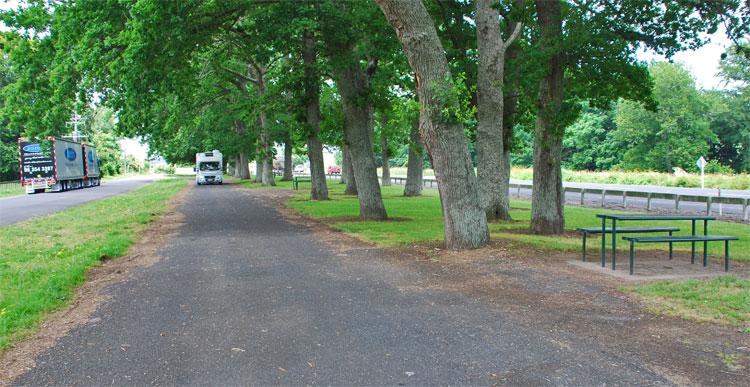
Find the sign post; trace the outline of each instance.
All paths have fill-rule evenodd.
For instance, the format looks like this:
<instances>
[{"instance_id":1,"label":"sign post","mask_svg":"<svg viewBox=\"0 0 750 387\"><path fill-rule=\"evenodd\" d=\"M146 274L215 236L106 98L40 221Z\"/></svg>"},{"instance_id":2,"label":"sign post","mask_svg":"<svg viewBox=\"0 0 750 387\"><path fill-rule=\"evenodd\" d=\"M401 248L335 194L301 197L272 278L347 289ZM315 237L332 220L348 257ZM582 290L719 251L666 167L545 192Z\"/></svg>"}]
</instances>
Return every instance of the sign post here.
<instances>
[{"instance_id":1,"label":"sign post","mask_svg":"<svg viewBox=\"0 0 750 387\"><path fill-rule=\"evenodd\" d=\"M704 180L705 182L704 173L704 169L707 163L707 162L702 155L697 161L696 163L699 169L700 169L701 177L701 189L704 189Z\"/></svg>"}]
</instances>

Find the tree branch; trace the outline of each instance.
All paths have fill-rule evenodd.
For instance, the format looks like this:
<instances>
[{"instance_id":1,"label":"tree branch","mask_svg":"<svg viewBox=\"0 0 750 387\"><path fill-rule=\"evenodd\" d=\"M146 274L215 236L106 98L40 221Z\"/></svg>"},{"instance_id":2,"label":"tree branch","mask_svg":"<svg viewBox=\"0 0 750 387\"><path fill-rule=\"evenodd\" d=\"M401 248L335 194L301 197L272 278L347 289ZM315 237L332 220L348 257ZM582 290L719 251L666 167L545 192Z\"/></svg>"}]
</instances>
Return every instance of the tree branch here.
<instances>
[{"instance_id":1,"label":"tree branch","mask_svg":"<svg viewBox=\"0 0 750 387\"><path fill-rule=\"evenodd\" d=\"M521 32L523 28L523 23L519 22L518 22L510 36L503 45L503 51L504 51L519 37Z\"/></svg>"}]
</instances>

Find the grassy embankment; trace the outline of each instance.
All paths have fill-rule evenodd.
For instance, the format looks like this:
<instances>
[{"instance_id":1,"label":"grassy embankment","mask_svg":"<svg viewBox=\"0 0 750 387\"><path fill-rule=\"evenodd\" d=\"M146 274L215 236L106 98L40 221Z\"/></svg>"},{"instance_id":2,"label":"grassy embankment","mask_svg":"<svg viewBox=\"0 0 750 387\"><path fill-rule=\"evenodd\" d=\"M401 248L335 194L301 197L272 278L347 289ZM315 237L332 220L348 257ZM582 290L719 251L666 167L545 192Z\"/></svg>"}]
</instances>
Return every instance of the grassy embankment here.
<instances>
[{"instance_id":1,"label":"grassy embankment","mask_svg":"<svg viewBox=\"0 0 750 387\"><path fill-rule=\"evenodd\" d=\"M697 173L686 176L678 177L672 174L659 172L609 171L602 172L578 171L563 169L563 180L567 182L597 183L643 185L649 185L700 188L700 177ZM733 175L715 174L705 174L705 187L710 188L735 189L739 190L750 189L750 174L737 174ZM532 180L532 168L513 167L511 174L511 179ZM406 176L406 168L395 167L390 169L393 176ZM431 177L435 174L430 168L424 171L425 177Z\"/></svg>"},{"instance_id":2,"label":"grassy embankment","mask_svg":"<svg viewBox=\"0 0 750 387\"><path fill-rule=\"evenodd\" d=\"M708 281L667 282L627 288L650 302L653 310L703 321L717 321L738 325L747 324L750 319L750 281L736 279L730 276ZM424 190L425 195L419 198L407 198L402 196L402 186L383 188L384 200L389 216L410 219L398 222L352 221L336 221L332 226L337 229L384 246L395 246L443 239L443 226L439 199L435 190ZM529 228L530 206L529 201L511 201L513 222L490 224L491 238L511 240L535 248L580 253L581 239L575 234L567 236L539 236L522 233ZM287 205L305 215L315 218L357 217L358 213L358 204L355 197L343 195L341 184L330 184L332 201L312 202L306 192L300 192ZM709 224L710 234L735 235L742 239L732 243L732 259L739 261L750 261L750 226L734 223L717 221ZM579 227L600 225L595 215L603 210L568 206L565 210L567 230L574 230ZM708 245L710 254L721 257L723 253L723 244ZM690 234L690 222L678 222L682 234ZM598 238L590 242L592 256L597 257ZM642 225L674 225L674 222L649 222ZM689 251L689 244L675 245L677 250ZM627 226L639 226L638 221ZM667 245L660 248L666 250Z\"/></svg>"},{"instance_id":3,"label":"grassy embankment","mask_svg":"<svg viewBox=\"0 0 750 387\"><path fill-rule=\"evenodd\" d=\"M102 257L116 257L124 255L128 249L138 238L139 233L164 212L170 199L185 186L185 179L164 179L131 192L68 209L48 216L33 218L27 221L0 228L0 240L2 244L0 251L0 351L15 341L31 333L45 314L66 305L70 300L75 288L84 281L87 269L99 263Z\"/></svg>"}]
</instances>

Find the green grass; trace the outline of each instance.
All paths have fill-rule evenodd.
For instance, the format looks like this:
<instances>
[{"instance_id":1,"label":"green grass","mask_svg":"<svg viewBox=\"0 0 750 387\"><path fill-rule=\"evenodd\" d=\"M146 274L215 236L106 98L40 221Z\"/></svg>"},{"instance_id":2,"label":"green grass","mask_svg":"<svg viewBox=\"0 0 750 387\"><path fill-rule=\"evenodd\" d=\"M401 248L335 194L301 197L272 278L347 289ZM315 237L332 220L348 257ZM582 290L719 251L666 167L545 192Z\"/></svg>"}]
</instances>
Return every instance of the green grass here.
<instances>
[{"instance_id":1,"label":"green grass","mask_svg":"<svg viewBox=\"0 0 750 387\"><path fill-rule=\"evenodd\" d=\"M0 228L0 239L2 246L0 253L0 352L13 342L33 332L44 315L67 304L70 300L75 288L84 281L87 269L99 263L102 256L117 257L123 255L138 238L139 233L164 212L171 197L185 186L185 179L164 179L131 192L65 210L48 216L38 217L19 223Z\"/></svg>"},{"instance_id":2,"label":"green grass","mask_svg":"<svg viewBox=\"0 0 750 387\"><path fill-rule=\"evenodd\" d=\"M713 322L738 326L743 326L746 332L750 331L750 281L729 276L724 276L706 280L692 280L677 282L663 281L625 289L643 298L655 312L676 316L703 322Z\"/></svg>"},{"instance_id":3,"label":"green grass","mask_svg":"<svg viewBox=\"0 0 750 387\"><path fill-rule=\"evenodd\" d=\"M18 196L24 194L25 194L25 190L22 188L18 188L20 189L11 189L0 191L0 198Z\"/></svg>"},{"instance_id":4,"label":"green grass","mask_svg":"<svg viewBox=\"0 0 750 387\"><path fill-rule=\"evenodd\" d=\"M389 216L409 220L392 222L364 221L333 221L333 227L344 232L355 234L364 239L386 246L395 246L427 241L443 241L443 222L439 199L436 190L425 190L423 197L411 198L402 196L403 186L383 187L384 202ZM581 248L581 239L578 235L560 236L540 236L520 233L529 228L530 212L530 201L511 201L513 222L489 224L492 238L518 241L534 247L560 251L579 252ZM343 184L329 183L332 201L310 202L308 193L302 191L289 201L288 206L303 214L315 218L329 218L356 217L359 213L358 202L355 196L343 195ZM731 222L714 221L709 223L709 233L719 235L734 235L740 237L740 241L733 241L731 245L731 255L734 260L750 261L750 226ZM596 214L604 212L611 213L615 211L592 208L565 206L566 230L574 230L579 227L588 227L597 226L601 224ZM690 221L677 222L663 221L661 222L627 222L626 226L677 226L683 230L676 235L690 235ZM723 255L723 243L709 244L709 253L718 256ZM595 253L600 240L593 237L589 244L591 254ZM689 250L689 244L675 244L675 250ZM621 241L619 246L622 250L626 246ZM654 248L668 248L654 245Z\"/></svg>"}]
</instances>

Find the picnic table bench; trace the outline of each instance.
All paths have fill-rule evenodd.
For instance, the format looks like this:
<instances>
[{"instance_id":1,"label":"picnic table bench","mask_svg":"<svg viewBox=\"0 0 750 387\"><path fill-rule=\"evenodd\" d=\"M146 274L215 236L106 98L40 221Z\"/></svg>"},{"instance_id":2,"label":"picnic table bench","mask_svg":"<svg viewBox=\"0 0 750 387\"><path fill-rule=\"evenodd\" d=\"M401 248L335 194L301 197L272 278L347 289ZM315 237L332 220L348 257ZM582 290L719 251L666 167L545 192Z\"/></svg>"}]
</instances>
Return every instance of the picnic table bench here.
<instances>
[{"instance_id":1,"label":"picnic table bench","mask_svg":"<svg viewBox=\"0 0 750 387\"><path fill-rule=\"evenodd\" d=\"M295 176L293 179L293 188L297 191L299 187L299 183L304 182L312 182L311 177L312 176Z\"/></svg>"},{"instance_id":2,"label":"picnic table bench","mask_svg":"<svg viewBox=\"0 0 750 387\"><path fill-rule=\"evenodd\" d=\"M724 261L725 271L729 272L729 240L738 240L739 238L735 236L693 236L648 237L646 236L626 236L622 238L630 242L630 251L629 262L630 266L629 270L629 274L633 275L634 257L634 245L636 242L645 243L653 243L666 242L670 243L670 254L672 244L676 242L702 242L706 243L710 241L725 241L725 257ZM707 249L704 247L703 254L703 267L707 267ZM691 258L691 264L694 264L694 254ZM613 270L615 264L613 260ZM671 253L669 258L672 259Z\"/></svg>"},{"instance_id":3,"label":"picnic table bench","mask_svg":"<svg viewBox=\"0 0 750 387\"><path fill-rule=\"evenodd\" d=\"M652 233L667 232L671 237L673 232L679 231L680 229L676 227L630 227L628 228L620 228L616 229L616 233ZM602 238L606 238L606 234L612 234L612 228L607 228L603 229L599 227L591 227L589 228L577 228L577 231L582 234L582 260L586 262L586 256L587 238L589 234L603 234ZM670 242L670 259L672 256L672 245Z\"/></svg>"}]
</instances>

